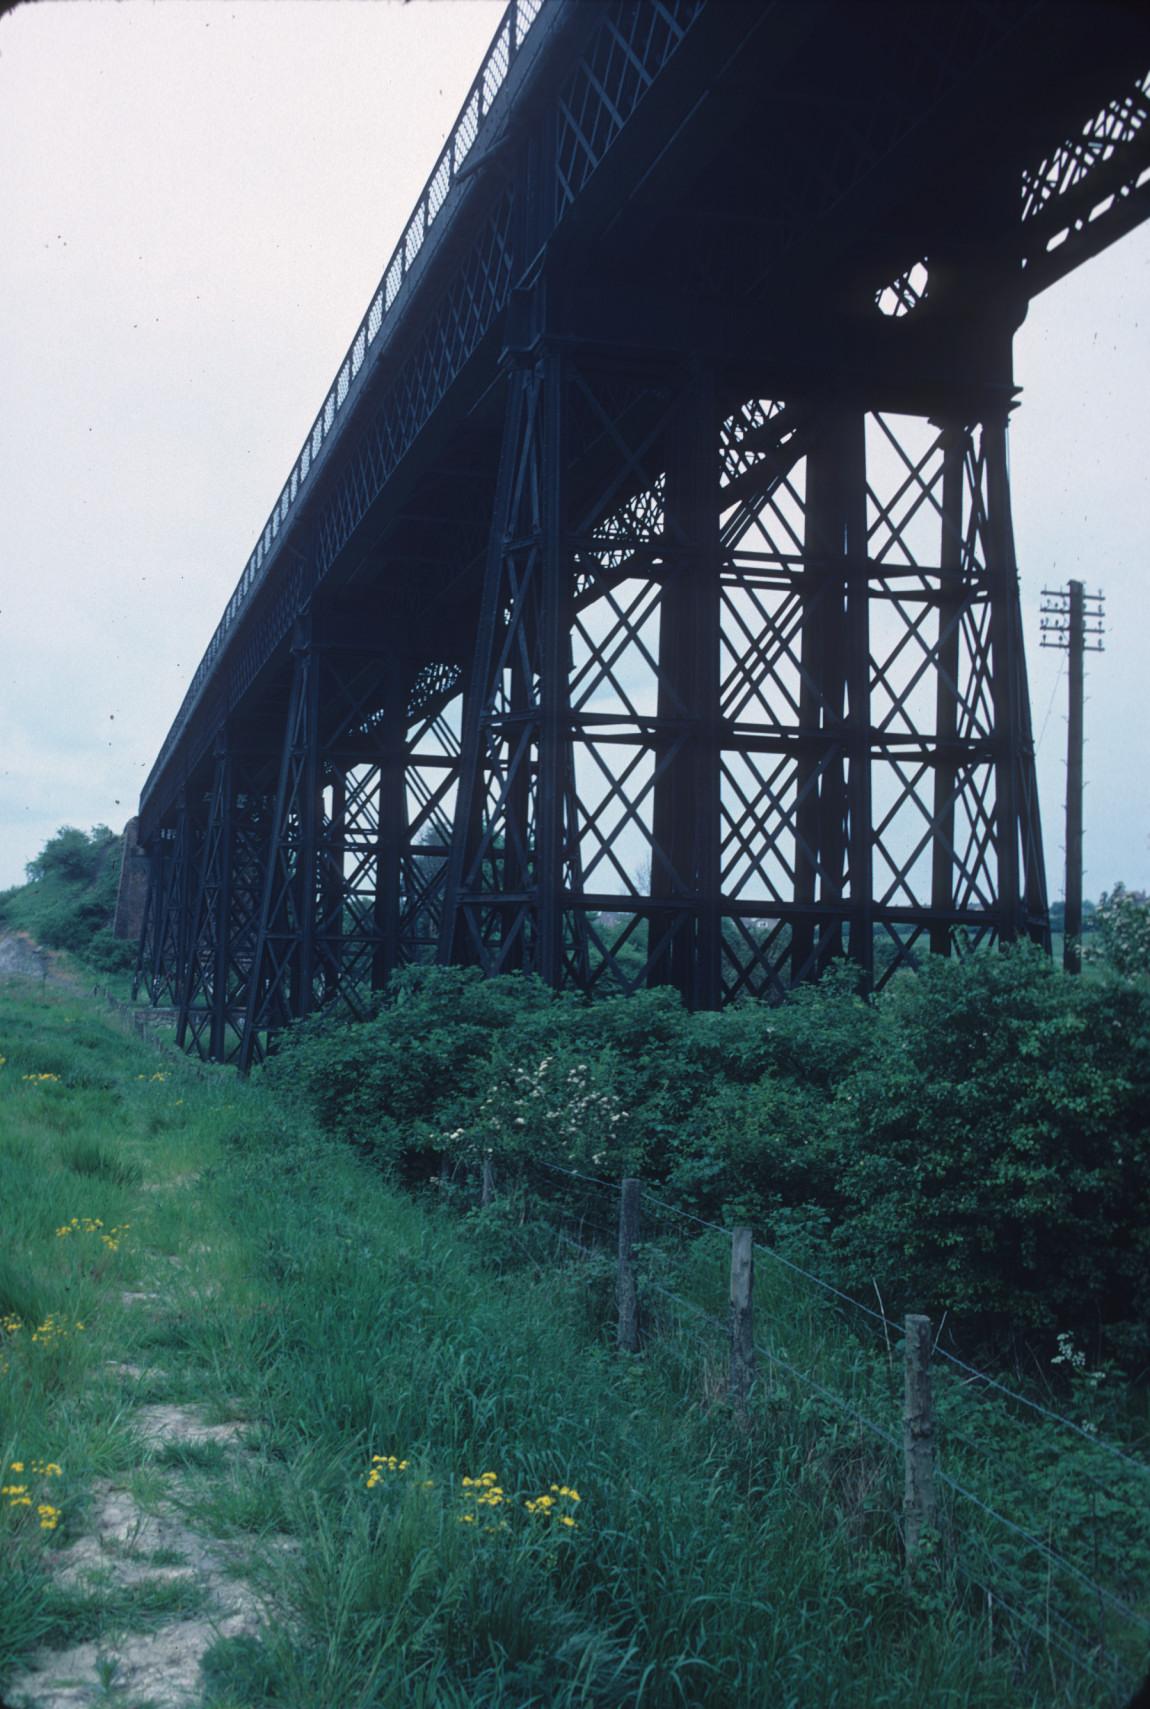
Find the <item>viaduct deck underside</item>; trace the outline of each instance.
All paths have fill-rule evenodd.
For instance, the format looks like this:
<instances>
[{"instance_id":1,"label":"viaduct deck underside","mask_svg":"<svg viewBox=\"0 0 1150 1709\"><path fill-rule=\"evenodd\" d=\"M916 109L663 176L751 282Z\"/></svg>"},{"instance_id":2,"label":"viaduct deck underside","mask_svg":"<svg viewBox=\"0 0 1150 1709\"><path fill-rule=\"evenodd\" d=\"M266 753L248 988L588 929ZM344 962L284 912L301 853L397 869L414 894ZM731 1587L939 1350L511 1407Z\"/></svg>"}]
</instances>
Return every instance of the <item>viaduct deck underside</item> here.
<instances>
[{"instance_id":1,"label":"viaduct deck underside","mask_svg":"<svg viewBox=\"0 0 1150 1709\"><path fill-rule=\"evenodd\" d=\"M477 101L467 154L425 209L418 249L388 300L393 262L289 483L145 789L140 826L155 863L142 967L153 1000L172 1000L188 1038L213 1055L253 1056L283 1020L334 999L359 1007L397 964L440 956L596 987L670 980L698 1005L780 990L846 949L879 979L916 950L1047 931L1006 460L1012 337L1030 298L1144 217L1150 189L1150 28L1133 8L1052 4L748 6L691 1L510 7L499 91Z\"/></svg>"}]
</instances>

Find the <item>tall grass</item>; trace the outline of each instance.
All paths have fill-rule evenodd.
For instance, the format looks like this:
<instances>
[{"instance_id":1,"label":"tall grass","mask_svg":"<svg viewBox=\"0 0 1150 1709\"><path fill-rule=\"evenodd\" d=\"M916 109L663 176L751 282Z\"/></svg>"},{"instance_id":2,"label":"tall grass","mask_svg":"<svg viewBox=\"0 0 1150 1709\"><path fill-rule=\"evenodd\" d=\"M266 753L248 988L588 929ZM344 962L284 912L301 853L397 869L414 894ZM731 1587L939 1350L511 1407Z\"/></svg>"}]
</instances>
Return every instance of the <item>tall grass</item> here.
<instances>
[{"instance_id":1,"label":"tall grass","mask_svg":"<svg viewBox=\"0 0 1150 1709\"><path fill-rule=\"evenodd\" d=\"M0 1384L0 1448L8 1460L60 1462L58 1530L42 1533L15 1508L0 1509L1 1668L43 1636L66 1637L49 1571L53 1550L81 1533L94 1480L115 1475L155 1498L178 1474L184 1511L206 1533L244 1540L270 1616L262 1638L220 1640L204 1659L205 1702L219 1706L601 1706L860 1706L1105 1704L1108 1689L1069 1669L1052 1674L1049 1646L985 1624L981 1603L940 1566L906 1581L896 1527L899 1468L889 1449L832 1406L762 1380L747 1433L731 1418L723 1396L722 1338L667 1302L649 1320L645 1352L626 1359L612 1351L610 1269L499 1211L469 1219L401 1194L358 1156L309 1132L286 1104L230 1075L161 1059L80 1000L30 989L0 993L5 1252L0 1304L26 1325L54 1314L86 1326L45 1348L9 1334ZM143 1450L132 1416L142 1400L196 1401L208 1416L246 1420L243 1452L158 1457ZM822 1315L764 1275L759 1310L794 1363L841 1384L860 1359ZM706 1244L652 1252L652 1276L707 1309L721 1307L722 1266ZM856 1379L855 1397L877 1407L891 1402L881 1362ZM112 1250L97 1233L57 1235L74 1216L129 1230ZM493 1472L501 1500L478 1504L474 1481Z\"/></svg>"}]
</instances>

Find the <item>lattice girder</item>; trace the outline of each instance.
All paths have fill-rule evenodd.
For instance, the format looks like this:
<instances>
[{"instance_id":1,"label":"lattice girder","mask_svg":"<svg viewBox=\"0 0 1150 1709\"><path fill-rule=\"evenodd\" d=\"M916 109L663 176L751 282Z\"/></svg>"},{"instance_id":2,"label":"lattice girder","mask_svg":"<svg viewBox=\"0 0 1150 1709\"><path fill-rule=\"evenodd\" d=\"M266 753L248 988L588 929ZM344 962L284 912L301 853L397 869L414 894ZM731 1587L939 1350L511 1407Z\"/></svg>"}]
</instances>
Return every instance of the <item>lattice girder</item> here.
<instances>
[{"instance_id":1,"label":"lattice girder","mask_svg":"<svg viewBox=\"0 0 1150 1709\"><path fill-rule=\"evenodd\" d=\"M438 936L444 873L458 762L457 707L462 673L454 661L419 661L408 652L395 622L375 641L369 613L340 623L338 616L325 626L297 625L291 688L264 855L264 880L256 927L240 1056L243 1066L261 1056L270 1037L288 1021L333 1004L361 1016L395 969L406 962L431 959Z\"/></svg>"},{"instance_id":2,"label":"lattice girder","mask_svg":"<svg viewBox=\"0 0 1150 1709\"><path fill-rule=\"evenodd\" d=\"M846 951L879 982L928 940L932 948L1044 932L1045 902L1001 419L936 423L803 400L750 399L733 408L701 370L605 369L602 356L570 348L537 350L509 373L505 438L463 752L441 959L473 959L492 973L517 966L591 989L670 981L695 1005L710 1006L748 992L773 995Z\"/></svg>"}]
</instances>

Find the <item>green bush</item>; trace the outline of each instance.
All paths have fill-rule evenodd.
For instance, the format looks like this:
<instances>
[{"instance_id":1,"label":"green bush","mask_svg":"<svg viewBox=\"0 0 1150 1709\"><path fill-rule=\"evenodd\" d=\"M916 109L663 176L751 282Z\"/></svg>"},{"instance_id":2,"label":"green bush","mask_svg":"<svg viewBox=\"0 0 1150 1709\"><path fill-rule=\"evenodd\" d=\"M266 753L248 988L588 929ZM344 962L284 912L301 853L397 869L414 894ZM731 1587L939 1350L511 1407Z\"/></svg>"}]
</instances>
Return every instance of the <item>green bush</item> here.
<instances>
[{"instance_id":1,"label":"green bush","mask_svg":"<svg viewBox=\"0 0 1150 1709\"><path fill-rule=\"evenodd\" d=\"M99 878L107 854L120 843L120 838L105 825L97 825L88 833L71 826L61 827L54 838L50 839L41 852L26 867L27 876L33 882L53 878L71 886L90 886Z\"/></svg>"},{"instance_id":2,"label":"green bush","mask_svg":"<svg viewBox=\"0 0 1150 1709\"><path fill-rule=\"evenodd\" d=\"M436 1175L442 1155L473 1169L491 1156L504 1179L535 1159L607 1177L637 1172L674 1203L710 1221L748 1221L779 1249L869 1299L877 1286L890 1310L947 1311L981 1335L1074 1333L1101 1356L1105 1345L1131 1355L1146 1343L1144 1302L1150 1277L1150 984L1118 978L1069 979L1037 951L1021 949L954 960L929 959L919 972L901 974L876 1001L858 997L849 968L773 1007L747 1001L719 1014L689 1014L666 988L593 1003L514 976L485 982L473 969L410 969L392 982L374 1019L360 1025L320 1018L292 1030L268 1073L302 1096L323 1124L412 1181Z\"/></svg>"},{"instance_id":3,"label":"green bush","mask_svg":"<svg viewBox=\"0 0 1150 1709\"><path fill-rule=\"evenodd\" d=\"M1039 954L1021 951L954 962L931 959L917 976L898 980L877 1009L876 1050L846 1081L835 1105L841 1160L832 1241L848 1286L867 1290L874 1276L903 1304L1055 1332L1073 1326L1085 1334L1130 1317L1150 1274L1150 991L1117 981L1096 984L1066 978ZM825 1166L826 1141L816 1148L816 1166Z\"/></svg>"},{"instance_id":4,"label":"green bush","mask_svg":"<svg viewBox=\"0 0 1150 1709\"><path fill-rule=\"evenodd\" d=\"M1143 891L1130 891L1119 882L1112 891L1103 893L1092 918L1095 940L1087 949L1089 959L1107 964L1119 974L1129 977L1150 974L1150 897Z\"/></svg>"}]
</instances>

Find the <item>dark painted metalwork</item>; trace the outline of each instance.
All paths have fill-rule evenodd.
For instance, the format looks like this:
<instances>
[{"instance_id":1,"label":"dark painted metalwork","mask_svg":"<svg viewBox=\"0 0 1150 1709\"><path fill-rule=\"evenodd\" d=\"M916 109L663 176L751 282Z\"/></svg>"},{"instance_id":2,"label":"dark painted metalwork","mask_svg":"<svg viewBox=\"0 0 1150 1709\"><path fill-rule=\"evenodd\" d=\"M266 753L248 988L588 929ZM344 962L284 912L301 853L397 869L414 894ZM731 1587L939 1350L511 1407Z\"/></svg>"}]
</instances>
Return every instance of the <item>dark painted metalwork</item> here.
<instances>
[{"instance_id":1,"label":"dark painted metalwork","mask_svg":"<svg viewBox=\"0 0 1150 1709\"><path fill-rule=\"evenodd\" d=\"M152 863L138 982L152 1002L172 1005L187 1048L251 1064L285 1023L331 1003L360 1014L396 967L438 957L600 990L671 982L694 1007L782 991L848 953L876 984L917 953L1049 934L1006 462L1013 334L1031 297L1145 217L1150 173L1150 21L1129 6L986 0L970 5L745 5L736 0L514 0L222 620L143 792L140 833Z\"/></svg>"}]
</instances>

